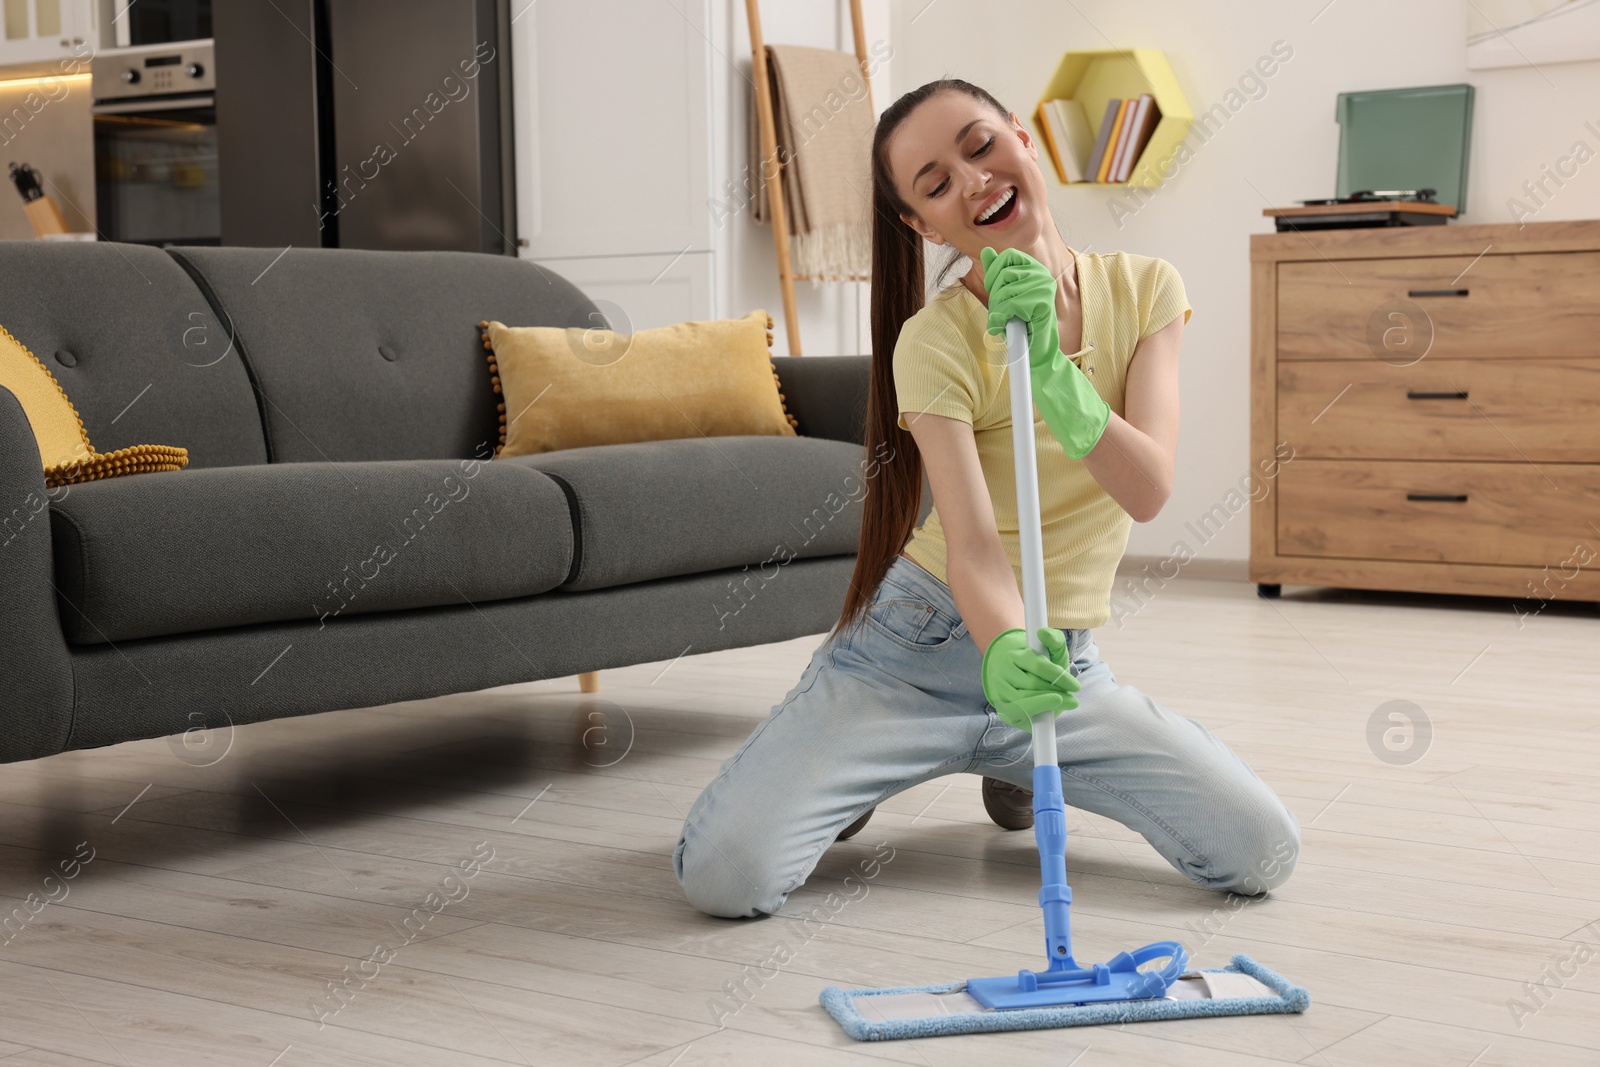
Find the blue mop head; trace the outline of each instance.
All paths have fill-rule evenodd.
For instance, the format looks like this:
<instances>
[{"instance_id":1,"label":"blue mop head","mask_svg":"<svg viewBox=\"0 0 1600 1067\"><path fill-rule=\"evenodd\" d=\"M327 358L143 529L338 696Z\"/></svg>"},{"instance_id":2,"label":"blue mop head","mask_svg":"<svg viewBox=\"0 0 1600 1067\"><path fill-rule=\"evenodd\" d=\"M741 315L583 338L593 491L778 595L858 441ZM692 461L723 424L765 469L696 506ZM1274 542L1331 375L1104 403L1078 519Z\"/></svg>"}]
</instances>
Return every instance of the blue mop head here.
<instances>
[{"instance_id":1,"label":"blue mop head","mask_svg":"<svg viewBox=\"0 0 1600 1067\"><path fill-rule=\"evenodd\" d=\"M819 1003L837 1020L849 1037L858 1040L891 1040L994 1031L1011 1031L1213 1016L1303 1012L1310 1004L1310 993L1243 954L1235 954L1228 967L1187 974L1248 976L1271 990L1271 995L1181 999L1164 998L1009 1010L954 1010L937 1004L937 997L962 994L965 982L934 986L845 990L832 985L822 992ZM882 1019L865 1016L857 1002L866 1001L871 1009L871 998L927 995L932 1013L921 1017Z\"/></svg>"}]
</instances>

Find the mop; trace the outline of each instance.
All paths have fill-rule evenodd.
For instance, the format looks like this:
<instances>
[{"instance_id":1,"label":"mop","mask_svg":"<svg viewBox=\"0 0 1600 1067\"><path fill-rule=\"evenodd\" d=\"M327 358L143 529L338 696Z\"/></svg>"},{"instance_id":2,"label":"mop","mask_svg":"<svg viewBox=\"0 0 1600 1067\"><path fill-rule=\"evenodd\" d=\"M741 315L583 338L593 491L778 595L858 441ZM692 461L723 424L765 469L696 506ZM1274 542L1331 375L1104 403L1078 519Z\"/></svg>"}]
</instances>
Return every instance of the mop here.
<instances>
[{"instance_id":1,"label":"mop","mask_svg":"<svg viewBox=\"0 0 1600 1067\"><path fill-rule=\"evenodd\" d=\"M1057 763L1055 712L1046 711L1032 718L1033 783L1035 830L1043 883L1039 896L1045 929L1046 967L934 986L845 990L833 985L821 992L820 1003L855 1040L887 1040L990 1031L1019 1030L1212 1016L1302 1012L1309 1006L1309 993L1245 955L1237 953L1225 969L1187 970L1187 951L1176 941L1159 941L1084 967L1071 956L1070 895L1065 866L1066 827L1061 772ZM1010 390L1026 629L1030 649L1046 654L1036 632L1048 625L1026 325L1019 317L1007 322Z\"/></svg>"}]
</instances>

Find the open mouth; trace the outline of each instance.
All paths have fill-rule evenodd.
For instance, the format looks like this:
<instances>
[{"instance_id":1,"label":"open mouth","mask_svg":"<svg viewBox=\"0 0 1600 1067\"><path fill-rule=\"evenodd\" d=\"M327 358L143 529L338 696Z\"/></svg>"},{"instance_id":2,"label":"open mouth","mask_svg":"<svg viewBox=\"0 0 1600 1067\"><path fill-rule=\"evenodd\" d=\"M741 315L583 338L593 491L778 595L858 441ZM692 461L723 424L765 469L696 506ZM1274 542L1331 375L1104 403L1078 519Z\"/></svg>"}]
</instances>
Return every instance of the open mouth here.
<instances>
[{"instance_id":1,"label":"open mouth","mask_svg":"<svg viewBox=\"0 0 1600 1067\"><path fill-rule=\"evenodd\" d=\"M1017 198L1015 186L1002 193L1000 197L975 219L976 225L994 225L1005 221L1015 213Z\"/></svg>"}]
</instances>

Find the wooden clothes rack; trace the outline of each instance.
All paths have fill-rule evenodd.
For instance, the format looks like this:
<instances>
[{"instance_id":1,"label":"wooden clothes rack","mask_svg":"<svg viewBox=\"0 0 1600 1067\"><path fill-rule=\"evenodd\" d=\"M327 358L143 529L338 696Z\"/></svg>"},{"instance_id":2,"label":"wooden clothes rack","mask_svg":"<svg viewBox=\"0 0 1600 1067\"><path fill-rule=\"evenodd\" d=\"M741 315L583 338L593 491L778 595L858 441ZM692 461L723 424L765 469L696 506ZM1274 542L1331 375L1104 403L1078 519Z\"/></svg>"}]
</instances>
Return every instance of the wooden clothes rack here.
<instances>
[{"instance_id":1,"label":"wooden clothes rack","mask_svg":"<svg viewBox=\"0 0 1600 1067\"><path fill-rule=\"evenodd\" d=\"M789 351L792 356L802 355L794 288L794 280L812 280L810 275L795 275L791 261L787 214L783 188L783 162L777 158L776 130L766 49L761 30L759 0L746 0L752 52L755 98L761 143L762 177L769 185L768 194ZM869 112L873 107L861 0L850 0L854 47L866 90ZM871 275L853 275L844 280L860 282L868 281Z\"/></svg>"}]
</instances>

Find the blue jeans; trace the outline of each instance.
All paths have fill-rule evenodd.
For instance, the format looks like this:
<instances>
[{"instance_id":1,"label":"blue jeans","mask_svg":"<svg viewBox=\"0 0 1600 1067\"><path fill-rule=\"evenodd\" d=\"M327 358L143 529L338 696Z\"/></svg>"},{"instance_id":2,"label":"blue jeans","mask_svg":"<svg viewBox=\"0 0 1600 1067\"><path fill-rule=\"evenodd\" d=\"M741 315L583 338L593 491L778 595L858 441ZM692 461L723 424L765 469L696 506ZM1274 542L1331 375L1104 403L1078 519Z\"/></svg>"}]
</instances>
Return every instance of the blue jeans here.
<instances>
[{"instance_id":1,"label":"blue jeans","mask_svg":"<svg viewBox=\"0 0 1600 1067\"><path fill-rule=\"evenodd\" d=\"M981 688L981 653L961 620L948 586L904 556L896 556L867 611L847 630L830 632L793 688L720 770L691 808L674 854L674 870L691 904L712 916L743 917L774 913L815 868L823 853L847 825L897 792L958 771L984 775L1032 789L1030 735L1000 721ZM1134 687L1118 684L1086 629L1064 629L1080 688L1077 707L1057 719L1058 753L1066 805L1109 817L1139 832L1171 865L1200 886L1256 896L1286 881L1301 847L1298 821L1247 764L1197 722L1173 713Z\"/></svg>"}]
</instances>

